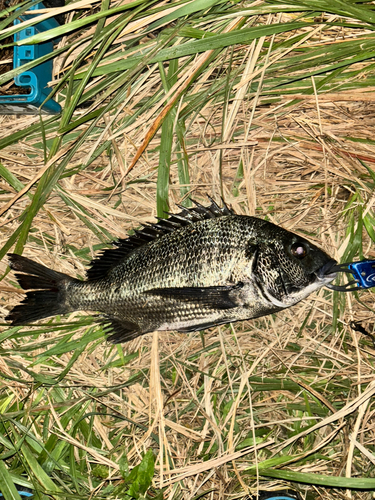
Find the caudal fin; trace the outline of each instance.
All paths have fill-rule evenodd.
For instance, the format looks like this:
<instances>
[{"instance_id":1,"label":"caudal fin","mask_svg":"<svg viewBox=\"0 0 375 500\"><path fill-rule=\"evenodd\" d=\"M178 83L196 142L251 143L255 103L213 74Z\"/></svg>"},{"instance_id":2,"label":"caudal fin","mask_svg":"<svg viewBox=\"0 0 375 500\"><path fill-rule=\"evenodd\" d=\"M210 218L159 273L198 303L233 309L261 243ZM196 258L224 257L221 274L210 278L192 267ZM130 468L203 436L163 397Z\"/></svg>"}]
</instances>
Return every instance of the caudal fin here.
<instances>
[{"instance_id":1,"label":"caudal fin","mask_svg":"<svg viewBox=\"0 0 375 500\"><path fill-rule=\"evenodd\" d=\"M25 257L15 254L8 254L10 268L21 273L14 274L23 290L33 290L28 292L22 303L14 307L5 319L9 321L15 326L26 324L44 318L71 311L66 300L66 288L68 283L76 280L65 274L54 271L40 264Z\"/></svg>"}]
</instances>

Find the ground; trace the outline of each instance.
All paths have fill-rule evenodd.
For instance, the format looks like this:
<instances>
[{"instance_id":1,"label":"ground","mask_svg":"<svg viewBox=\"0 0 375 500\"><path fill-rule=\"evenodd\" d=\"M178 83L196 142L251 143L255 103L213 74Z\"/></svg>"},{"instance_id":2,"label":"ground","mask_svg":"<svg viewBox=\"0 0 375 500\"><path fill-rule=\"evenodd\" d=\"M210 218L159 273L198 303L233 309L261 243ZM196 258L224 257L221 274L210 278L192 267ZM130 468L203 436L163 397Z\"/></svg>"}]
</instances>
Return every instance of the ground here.
<instances>
[{"instance_id":1,"label":"ground","mask_svg":"<svg viewBox=\"0 0 375 500\"><path fill-rule=\"evenodd\" d=\"M84 83L77 79L71 98L94 87L94 94L75 102L71 112L57 118L45 117L43 131L38 116L0 116L0 210L1 280L0 311L3 315L23 298L12 273L8 273L6 251L17 251L64 273L83 278L88 262L109 242L168 210L177 211L176 203L189 204L189 196L207 205L207 195L230 204L236 213L266 218L311 240L340 262L375 257L373 248L375 143L372 138L375 104L371 61L353 62L339 80L327 69L328 78L306 64L318 56L317 50L329 51L336 41L342 47L373 40L367 27L328 26L317 24L227 47L213 56L209 50L163 62L148 60L133 73L95 74ZM342 294L323 289L298 305L279 314L190 334L172 332L147 334L119 347L108 344L95 316L77 313L19 329L2 323L0 369L3 378L0 405L4 416L2 454L19 445L22 454L6 459L6 467L19 477L25 471L31 484L58 497L60 490L80 498L123 498L134 478L127 471L140 463L150 472L154 456L155 472L150 474L150 498L164 488L164 499L243 498L248 493L292 486L307 499L372 498L371 489L350 480L374 480L374 458L373 291ZM136 26L118 34L112 47L115 60L120 46L126 55L144 46L166 49L178 22L157 26L128 46L127 40L152 23L145 15ZM75 69L74 64L96 30L90 24L85 31L64 34L59 46L75 41L74 52L65 52L55 60L55 83L69 71L85 71L103 47L95 45ZM220 25L227 33L242 26L243 10L227 18L224 10L198 22L193 16L178 34L204 40L197 30L213 31ZM270 14L258 11L243 29L295 21L295 13ZM62 86L55 98L69 108L66 87ZM183 93L178 94L196 67L203 68ZM171 110L165 119L162 111L171 102ZM146 492L131 490L134 498Z\"/></svg>"}]
</instances>

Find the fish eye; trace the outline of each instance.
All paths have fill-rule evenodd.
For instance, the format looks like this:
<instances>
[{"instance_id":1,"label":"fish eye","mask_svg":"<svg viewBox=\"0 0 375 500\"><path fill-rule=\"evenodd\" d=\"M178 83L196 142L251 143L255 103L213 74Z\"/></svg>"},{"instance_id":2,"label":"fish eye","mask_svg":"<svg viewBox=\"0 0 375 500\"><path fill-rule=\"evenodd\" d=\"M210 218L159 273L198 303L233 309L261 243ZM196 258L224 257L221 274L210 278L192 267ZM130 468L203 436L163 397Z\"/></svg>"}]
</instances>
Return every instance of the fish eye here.
<instances>
[{"instance_id":1,"label":"fish eye","mask_svg":"<svg viewBox=\"0 0 375 500\"><path fill-rule=\"evenodd\" d=\"M298 259L302 259L307 255L308 251L308 250L305 244L297 242L293 244L292 243L290 250L292 255Z\"/></svg>"}]
</instances>

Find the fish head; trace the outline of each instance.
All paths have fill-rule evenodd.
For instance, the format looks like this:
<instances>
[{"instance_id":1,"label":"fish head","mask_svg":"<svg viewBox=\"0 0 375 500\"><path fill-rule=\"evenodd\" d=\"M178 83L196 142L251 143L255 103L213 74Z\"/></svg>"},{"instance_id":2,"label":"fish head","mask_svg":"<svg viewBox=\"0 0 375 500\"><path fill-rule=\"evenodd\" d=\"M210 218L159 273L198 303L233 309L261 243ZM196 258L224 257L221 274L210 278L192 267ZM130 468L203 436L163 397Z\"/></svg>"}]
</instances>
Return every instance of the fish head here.
<instances>
[{"instance_id":1,"label":"fish head","mask_svg":"<svg viewBox=\"0 0 375 500\"><path fill-rule=\"evenodd\" d=\"M290 307L335 279L336 274L329 271L337 262L323 251L302 237L278 227L278 234L273 236L258 246L258 252L253 268L257 282L261 289L261 293L275 306L281 308Z\"/></svg>"}]
</instances>

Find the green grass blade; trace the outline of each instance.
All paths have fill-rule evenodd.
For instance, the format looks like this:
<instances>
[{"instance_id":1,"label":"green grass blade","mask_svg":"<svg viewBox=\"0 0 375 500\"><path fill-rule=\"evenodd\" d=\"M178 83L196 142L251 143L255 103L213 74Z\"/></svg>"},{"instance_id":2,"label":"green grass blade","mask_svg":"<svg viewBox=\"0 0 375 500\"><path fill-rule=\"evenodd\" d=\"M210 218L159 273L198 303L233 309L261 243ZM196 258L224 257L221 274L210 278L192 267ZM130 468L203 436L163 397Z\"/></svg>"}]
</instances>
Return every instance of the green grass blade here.
<instances>
[{"instance_id":1,"label":"green grass blade","mask_svg":"<svg viewBox=\"0 0 375 500\"><path fill-rule=\"evenodd\" d=\"M173 129L175 113L171 111L166 117L162 125L158 171L157 186L157 212L158 216L164 218L166 217L166 213L169 209L168 197L169 189L169 177L170 171L173 136ZM161 77L166 94L177 81L177 75L178 63L176 59L169 64L168 75L166 77L162 64L159 64L159 68L161 73Z\"/></svg>"},{"instance_id":2,"label":"green grass blade","mask_svg":"<svg viewBox=\"0 0 375 500\"><path fill-rule=\"evenodd\" d=\"M0 22L0 31L6 28L6 26L13 24L14 20L18 18L22 14L33 6L38 4L40 2L37 0L31 1L22 2L18 4L11 6L6 6L8 7L3 11L4 15L5 19Z\"/></svg>"},{"instance_id":3,"label":"green grass blade","mask_svg":"<svg viewBox=\"0 0 375 500\"><path fill-rule=\"evenodd\" d=\"M371 478L352 478L328 476L319 474L294 472L294 471L271 469L260 469L258 473L262 476L266 476L285 480L295 482L319 486L350 489L355 490L364 490L371 491L375 490L375 479Z\"/></svg>"},{"instance_id":4,"label":"green grass blade","mask_svg":"<svg viewBox=\"0 0 375 500\"><path fill-rule=\"evenodd\" d=\"M50 493L53 498L57 499L62 498L59 496L63 493L60 487L58 487L55 483L45 472L35 457L28 444L24 442L21 447L21 450L26 461L27 461L28 465L35 476L38 480L40 484L45 490L46 492Z\"/></svg>"},{"instance_id":5,"label":"green grass blade","mask_svg":"<svg viewBox=\"0 0 375 500\"><path fill-rule=\"evenodd\" d=\"M15 143L27 137L31 137L40 132L41 124L37 123L23 129L7 136L0 140L0 150ZM54 116L49 118L43 118L43 126L49 129L52 127L50 126L57 122L59 118L58 116Z\"/></svg>"},{"instance_id":6,"label":"green grass blade","mask_svg":"<svg viewBox=\"0 0 375 500\"><path fill-rule=\"evenodd\" d=\"M0 177L1 177L12 187L17 191L17 192L22 190L24 188L24 184L19 181L1 162L0 165Z\"/></svg>"},{"instance_id":7,"label":"green grass blade","mask_svg":"<svg viewBox=\"0 0 375 500\"><path fill-rule=\"evenodd\" d=\"M3 495L5 500L22 500L13 482L10 474L3 461L0 459L0 490Z\"/></svg>"},{"instance_id":8,"label":"green grass blade","mask_svg":"<svg viewBox=\"0 0 375 500\"><path fill-rule=\"evenodd\" d=\"M225 0L218 1L212 0L194 0L181 7L175 11L165 16L161 19L153 23L149 26L149 30L151 31L158 28L159 26L168 24L174 21L199 12L206 11L212 7L225 3Z\"/></svg>"},{"instance_id":9,"label":"green grass blade","mask_svg":"<svg viewBox=\"0 0 375 500\"><path fill-rule=\"evenodd\" d=\"M149 63L162 62L187 56L192 55L211 50L220 49L237 44L246 44L255 39L265 36L270 36L274 34L286 32L304 27L312 26L312 23L306 23L296 22L294 23L283 23L266 26L258 26L250 28L246 28L232 32L211 36L206 39L199 40L195 40L161 50L158 54L151 59ZM93 72L93 76L98 76L112 72L123 71L134 66L142 61L143 56L136 56L123 60L101 66ZM74 78L83 78L84 73L78 73Z\"/></svg>"},{"instance_id":10,"label":"green grass blade","mask_svg":"<svg viewBox=\"0 0 375 500\"><path fill-rule=\"evenodd\" d=\"M327 12L341 16L357 19L364 22L364 23L375 24L375 13L370 5L363 4L358 6L350 2L347 2L343 0L336 0L333 2L329 0L305 1L299 2L314 11Z\"/></svg>"},{"instance_id":11,"label":"green grass blade","mask_svg":"<svg viewBox=\"0 0 375 500\"><path fill-rule=\"evenodd\" d=\"M104 10L90 16L86 16L71 22L49 30L42 32L19 41L15 44L19 46L26 45L31 45L44 42L61 36L84 27L109 16L113 16L126 10L129 10L137 6L142 4L145 0L135 0L135 1L127 4L104 11ZM55 15L56 14L44 14L19 24L15 27L7 30L6 32L0 33L0 40L6 36L8 37L21 30L38 23Z\"/></svg>"}]
</instances>

